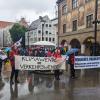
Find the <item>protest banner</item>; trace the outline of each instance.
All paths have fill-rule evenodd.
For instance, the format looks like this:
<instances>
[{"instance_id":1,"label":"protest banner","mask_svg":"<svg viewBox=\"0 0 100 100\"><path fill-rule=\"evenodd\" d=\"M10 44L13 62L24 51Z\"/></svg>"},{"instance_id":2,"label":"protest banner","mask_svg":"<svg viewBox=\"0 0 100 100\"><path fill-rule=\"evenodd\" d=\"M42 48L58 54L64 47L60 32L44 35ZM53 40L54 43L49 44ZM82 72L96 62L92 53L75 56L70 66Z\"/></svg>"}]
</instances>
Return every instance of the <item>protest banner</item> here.
<instances>
[{"instance_id":1,"label":"protest banner","mask_svg":"<svg viewBox=\"0 0 100 100\"><path fill-rule=\"evenodd\" d=\"M74 68L77 69L85 69L96 68L100 68L100 56L75 56Z\"/></svg>"},{"instance_id":2,"label":"protest banner","mask_svg":"<svg viewBox=\"0 0 100 100\"><path fill-rule=\"evenodd\" d=\"M61 59L56 59L52 57L40 57L26 56L15 56L15 68L21 70L53 70L60 69L65 70L65 61L66 61L64 57L60 58Z\"/></svg>"}]
</instances>

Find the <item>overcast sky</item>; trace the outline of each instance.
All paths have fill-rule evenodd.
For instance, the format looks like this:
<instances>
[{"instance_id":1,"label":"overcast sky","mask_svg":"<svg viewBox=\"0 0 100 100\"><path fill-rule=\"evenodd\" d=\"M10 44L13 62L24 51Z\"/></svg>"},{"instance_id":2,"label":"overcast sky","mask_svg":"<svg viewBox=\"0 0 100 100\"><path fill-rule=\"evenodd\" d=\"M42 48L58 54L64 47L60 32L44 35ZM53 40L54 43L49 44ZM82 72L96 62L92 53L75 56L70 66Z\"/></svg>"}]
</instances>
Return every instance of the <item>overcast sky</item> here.
<instances>
[{"instance_id":1,"label":"overcast sky","mask_svg":"<svg viewBox=\"0 0 100 100\"><path fill-rule=\"evenodd\" d=\"M21 17L25 17L26 18L28 22L30 22L38 18L38 16L40 16L49 15L51 19L52 18L55 16L55 10L56 0L0 0L0 20L12 21L16 21L20 19Z\"/></svg>"}]
</instances>

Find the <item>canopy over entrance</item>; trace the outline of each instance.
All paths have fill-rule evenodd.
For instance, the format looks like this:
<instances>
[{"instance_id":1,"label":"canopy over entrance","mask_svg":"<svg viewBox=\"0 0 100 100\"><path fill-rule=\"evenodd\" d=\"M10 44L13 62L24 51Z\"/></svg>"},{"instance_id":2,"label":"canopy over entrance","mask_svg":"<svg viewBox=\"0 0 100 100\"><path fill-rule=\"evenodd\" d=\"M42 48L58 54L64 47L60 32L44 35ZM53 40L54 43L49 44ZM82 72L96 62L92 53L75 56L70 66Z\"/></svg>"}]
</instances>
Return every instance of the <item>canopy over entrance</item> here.
<instances>
[{"instance_id":1,"label":"canopy over entrance","mask_svg":"<svg viewBox=\"0 0 100 100\"><path fill-rule=\"evenodd\" d=\"M57 46L55 44L47 41L38 41L40 42L33 43L33 45L40 46Z\"/></svg>"}]
</instances>

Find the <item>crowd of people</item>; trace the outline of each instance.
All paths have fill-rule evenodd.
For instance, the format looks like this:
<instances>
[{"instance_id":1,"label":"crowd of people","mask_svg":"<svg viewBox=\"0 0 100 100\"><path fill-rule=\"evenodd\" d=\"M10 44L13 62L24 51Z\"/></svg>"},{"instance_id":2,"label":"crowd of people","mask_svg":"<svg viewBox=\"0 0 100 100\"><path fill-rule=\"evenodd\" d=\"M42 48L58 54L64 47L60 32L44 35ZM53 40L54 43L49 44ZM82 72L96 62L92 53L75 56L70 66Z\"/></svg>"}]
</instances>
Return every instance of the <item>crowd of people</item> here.
<instances>
[{"instance_id":1,"label":"crowd of people","mask_svg":"<svg viewBox=\"0 0 100 100\"><path fill-rule=\"evenodd\" d=\"M61 58L62 56L62 54L66 54L66 51L63 49L58 47L55 49L45 48L41 47L37 48L32 48L34 49L28 48L28 49L21 47L12 46L10 51L7 52L7 54L8 58L4 61L5 62L8 60L10 60L12 71L11 69L10 83L13 84L14 82L13 80L15 79L15 83L19 83L18 76L18 72L20 72L16 69L15 68L15 55L25 56L29 56L42 57L48 57ZM74 62L74 54L71 54L69 57L69 63L70 61L69 65L70 63L71 78L74 78L75 77ZM59 80L60 78L59 79L60 71L59 69L58 69L54 71L55 79ZM2 63L3 61L0 59L0 64L1 62L0 66L1 64L0 70L0 74L1 76L2 67ZM14 77L15 75L15 78Z\"/></svg>"}]
</instances>

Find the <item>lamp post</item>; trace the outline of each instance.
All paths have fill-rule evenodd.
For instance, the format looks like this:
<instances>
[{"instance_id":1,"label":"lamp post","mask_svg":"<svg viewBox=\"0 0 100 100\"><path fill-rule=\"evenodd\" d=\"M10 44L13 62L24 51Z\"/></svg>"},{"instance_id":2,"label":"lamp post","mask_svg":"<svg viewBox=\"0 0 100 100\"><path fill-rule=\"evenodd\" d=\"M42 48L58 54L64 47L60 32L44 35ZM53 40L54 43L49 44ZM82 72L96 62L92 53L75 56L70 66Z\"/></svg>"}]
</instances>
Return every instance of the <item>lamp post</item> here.
<instances>
[{"instance_id":1,"label":"lamp post","mask_svg":"<svg viewBox=\"0 0 100 100\"><path fill-rule=\"evenodd\" d=\"M27 37L28 41L28 56L29 54L29 40L30 36L29 35L29 30L28 33Z\"/></svg>"},{"instance_id":2,"label":"lamp post","mask_svg":"<svg viewBox=\"0 0 100 100\"><path fill-rule=\"evenodd\" d=\"M98 10L98 0L95 0L95 20L93 21L94 27L94 42L93 51L93 55L96 55L96 51L97 47L96 48L97 38L97 24L99 23L97 18Z\"/></svg>"},{"instance_id":3,"label":"lamp post","mask_svg":"<svg viewBox=\"0 0 100 100\"><path fill-rule=\"evenodd\" d=\"M42 24L42 40L43 42L43 38L44 30L44 24Z\"/></svg>"},{"instance_id":4,"label":"lamp post","mask_svg":"<svg viewBox=\"0 0 100 100\"><path fill-rule=\"evenodd\" d=\"M43 40L44 30L44 26L46 21L44 20L42 16L39 17L39 18L41 22L45 23L43 24L42 25L42 42Z\"/></svg>"}]
</instances>

